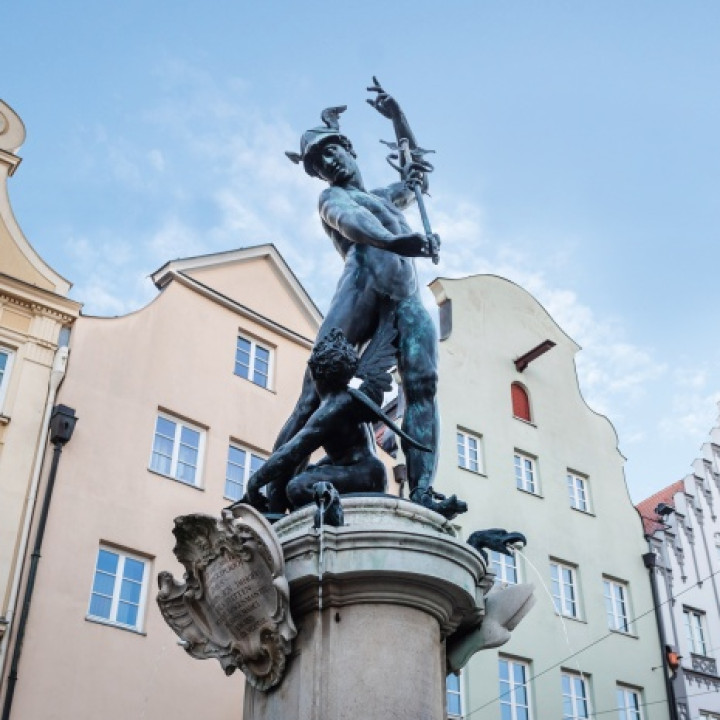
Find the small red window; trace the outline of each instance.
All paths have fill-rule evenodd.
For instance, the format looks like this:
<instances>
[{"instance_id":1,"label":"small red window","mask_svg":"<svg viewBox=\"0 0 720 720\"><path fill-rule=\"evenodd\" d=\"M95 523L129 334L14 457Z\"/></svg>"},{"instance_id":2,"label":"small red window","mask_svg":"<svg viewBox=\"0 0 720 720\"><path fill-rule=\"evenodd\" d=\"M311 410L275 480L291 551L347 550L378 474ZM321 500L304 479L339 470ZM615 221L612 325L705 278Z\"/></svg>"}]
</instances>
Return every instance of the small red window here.
<instances>
[{"instance_id":1,"label":"small red window","mask_svg":"<svg viewBox=\"0 0 720 720\"><path fill-rule=\"evenodd\" d=\"M518 383L513 383L511 386L511 392L513 415L518 418L523 419L527 421L531 421L530 406L527 392L523 386Z\"/></svg>"}]
</instances>

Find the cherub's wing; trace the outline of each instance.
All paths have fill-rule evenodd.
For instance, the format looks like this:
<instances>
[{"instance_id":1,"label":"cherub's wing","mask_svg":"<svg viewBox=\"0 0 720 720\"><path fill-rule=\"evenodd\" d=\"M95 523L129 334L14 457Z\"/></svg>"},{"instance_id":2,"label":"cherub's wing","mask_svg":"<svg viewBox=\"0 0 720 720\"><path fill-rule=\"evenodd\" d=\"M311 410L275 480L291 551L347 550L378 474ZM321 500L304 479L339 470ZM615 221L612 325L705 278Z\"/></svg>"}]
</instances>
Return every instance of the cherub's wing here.
<instances>
[{"instance_id":1,"label":"cherub's wing","mask_svg":"<svg viewBox=\"0 0 720 720\"><path fill-rule=\"evenodd\" d=\"M394 326L395 312L386 312L383 317L373 337L360 358L355 374L359 378L363 380L360 390L370 397L378 404L382 402L383 394L392 388L392 379L389 371L397 364L397 349L395 342L397 331Z\"/></svg>"},{"instance_id":2,"label":"cherub's wing","mask_svg":"<svg viewBox=\"0 0 720 720\"><path fill-rule=\"evenodd\" d=\"M430 447L423 445L413 438L405 433L366 393L362 391L362 386L359 390L348 386L347 392L358 402L363 406L364 413L364 419L371 422L380 421L384 423L400 437L407 441L412 446L426 452L433 452Z\"/></svg>"}]
</instances>

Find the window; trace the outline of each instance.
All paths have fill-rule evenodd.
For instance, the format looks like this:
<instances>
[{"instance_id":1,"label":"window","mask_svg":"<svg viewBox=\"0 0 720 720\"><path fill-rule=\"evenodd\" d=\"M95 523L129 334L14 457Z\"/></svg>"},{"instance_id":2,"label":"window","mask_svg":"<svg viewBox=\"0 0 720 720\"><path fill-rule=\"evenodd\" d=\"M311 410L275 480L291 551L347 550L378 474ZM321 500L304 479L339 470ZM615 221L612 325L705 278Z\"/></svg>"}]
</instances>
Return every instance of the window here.
<instances>
[{"instance_id":1,"label":"window","mask_svg":"<svg viewBox=\"0 0 720 720\"><path fill-rule=\"evenodd\" d=\"M707 656L707 644L705 628L705 613L686 607L683 612L687 639L692 653L700 655Z\"/></svg>"},{"instance_id":2,"label":"window","mask_svg":"<svg viewBox=\"0 0 720 720\"><path fill-rule=\"evenodd\" d=\"M562 672L562 679L563 709L563 720L580 720L589 718L589 703L587 691L587 683L585 677L576 673Z\"/></svg>"},{"instance_id":3,"label":"window","mask_svg":"<svg viewBox=\"0 0 720 720\"><path fill-rule=\"evenodd\" d=\"M535 458L516 451L514 455L514 463L516 483L518 489L535 494L539 494L539 486L537 474L536 462Z\"/></svg>"},{"instance_id":4,"label":"window","mask_svg":"<svg viewBox=\"0 0 720 720\"><path fill-rule=\"evenodd\" d=\"M587 477L582 476L569 470L567 473L567 484L570 502L570 506L575 509L584 512L589 513L590 509L588 481Z\"/></svg>"},{"instance_id":5,"label":"window","mask_svg":"<svg viewBox=\"0 0 720 720\"><path fill-rule=\"evenodd\" d=\"M271 350L256 343L255 341L239 335L237 341L235 360L235 374L248 380L264 388L269 388L270 382L270 376Z\"/></svg>"},{"instance_id":6,"label":"window","mask_svg":"<svg viewBox=\"0 0 720 720\"><path fill-rule=\"evenodd\" d=\"M516 559L514 555L506 555L497 551L491 550L490 554L491 570L496 574L495 582L501 582L509 584L517 584L518 580L518 576L516 563Z\"/></svg>"},{"instance_id":7,"label":"window","mask_svg":"<svg viewBox=\"0 0 720 720\"><path fill-rule=\"evenodd\" d=\"M226 470L225 490L224 494L226 498L235 501L240 500L244 494L247 481L253 473L257 471L264 463L265 459L242 448L234 445L230 445L228 451L228 456Z\"/></svg>"},{"instance_id":8,"label":"window","mask_svg":"<svg viewBox=\"0 0 720 720\"><path fill-rule=\"evenodd\" d=\"M456 434L457 440L458 466L477 473L483 473L481 449L481 441L480 437L458 429Z\"/></svg>"},{"instance_id":9,"label":"window","mask_svg":"<svg viewBox=\"0 0 720 720\"><path fill-rule=\"evenodd\" d=\"M715 713L701 710L699 713L699 720L720 720L720 715Z\"/></svg>"},{"instance_id":10,"label":"window","mask_svg":"<svg viewBox=\"0 0 720 720\"><path fill-rule=\"evenodd\" d=\"M0 346L0 412L2 411L4 400L9 382L10 372L14 354L11 350Z\"/></svg>"},{"instance_id":11,"label":"window","mask_svg":"<svg viewBox=\"0 0 720 720\"><path fill-rule=\"evenodd\" d=\"M529 673L529 666L525 662L499 657L499 689L501 713L501 720L530 720L530 711L528 681Z\"/></svg>"},{"instance_id":12,"label":"window","mask_svg":"<svg viewBox=\"0 0 720 720\"><path fill-rule=\"evenodd\" d=\"M148 577L148 562L140 558L112 549L101 546L98 553L88 612L88 617L136 630L142 628Z\"/></svg>"},{"instance_id":13,"label":"window","mask_svg":"<svg viewBox=\"0 0 720 720\"><path fill-rule=\"evenodd\" d=\"M461 720L463 716L463 707L460 676L452 673L446 677L446 694L447 714L448 720Z\"/></svg>"},{"instance_id":14,"label":"window","mask_svg":"<svg viewBox=\"0 0 720 720\"><path fill-rule=\"evenodd\" d=\"M561 615L576 618L579 616L577 593L577 588L576 573L573 567L555 562L551 562L551 568L552 594L556 612Z\"/></svg>"},{"instance_id":15,"label":"window","mask_svg":"<svg viewBox=\"0 0 720 720\"><path fill-rule=\"evenodd\" d=\"M161 474L171 477L190 485L199 486L200 480L200 471L204 441L204 431L176 419L161 414L157 417L150 465L150 469Z\"/></svg>"},{"instance_id":16,"label":"window","mask_svg":"<svg viewBox=\"0 0 720 720\"><path fill-rule=\"evenodd\" d=\"M511 395L513 416L520 419L530 422L531 420L531 416L529 398L527 391L520 383L515 382L511 384Z\"/></svg>"},{"instance_id":17,"label":"window","mask_svg":"<svg viewBox=\"0 0 720 720\"><path fill-rule=\"evenodd\" d=\"M617 700L619 720L642 720L641 703L640 692L634 689L619 685L617 687Z\"/></svg>"},{"instance_id":18,"label":"window","mask_svg":"<svg viewBox=\"0 0 720 720\"><path fill-rule=\"evenodd\" d=\"M615 630L626 633L630 632L628 616L628 595L627 586L623 583L608 579L603 579L605 605L608 625L611 630Z\"/></svg>"}]
</instances>

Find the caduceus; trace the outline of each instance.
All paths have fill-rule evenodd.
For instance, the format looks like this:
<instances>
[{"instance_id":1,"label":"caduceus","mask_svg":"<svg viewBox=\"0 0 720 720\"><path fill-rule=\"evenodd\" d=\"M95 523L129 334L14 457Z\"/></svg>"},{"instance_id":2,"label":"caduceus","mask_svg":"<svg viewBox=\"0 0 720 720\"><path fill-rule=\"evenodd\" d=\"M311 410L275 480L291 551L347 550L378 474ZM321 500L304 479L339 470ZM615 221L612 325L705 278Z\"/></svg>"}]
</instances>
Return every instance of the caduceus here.
<instances>
[{"instance_id":1,"label":"caduceus","mask_svg":"<svg viewBox=\"0 0 720 720\"><path fill-rule=\"evenodd\" d=\"M386 158L388 162L400 175L407 186L413 191L425 234L429 236L433 234L423 196L426 192L427 184L426 176L435 169L433 165L425 159L425 155L436 152L418 146L406 122L398 135L397 142L380 141L392 151ZM366 89L379 94L374 98L366 101L386 117L393 119L395 114L386 106L391 102L396 102L382 87L376 76L373 76L373 85ZM435 265L439 263L439 253L433 253L432 260Z\"/></svg>"}]
</instances>

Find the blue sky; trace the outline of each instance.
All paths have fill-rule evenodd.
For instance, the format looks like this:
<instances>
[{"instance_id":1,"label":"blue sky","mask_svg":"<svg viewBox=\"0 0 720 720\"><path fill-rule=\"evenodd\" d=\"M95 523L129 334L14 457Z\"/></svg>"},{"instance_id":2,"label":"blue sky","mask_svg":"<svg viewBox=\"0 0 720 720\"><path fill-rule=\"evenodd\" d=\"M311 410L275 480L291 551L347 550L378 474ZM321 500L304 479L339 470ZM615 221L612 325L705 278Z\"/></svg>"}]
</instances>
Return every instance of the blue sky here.
<instances>
[{"instance_id":1,"label":"blue sky","mask_svg":"<svg viewBox=\"0 0 720 720\"><path fill-rule=\"evenodd\" d=\"M95 2L39 0L5 5L1 97L23 117L28 134L21 167L10 182L11 201L26 236L52 266L75 283L73 294L90 314L121 314L140 307L155 294L147 275L170 258L274 241L322 309L326 306L341 264L319 228L315 207L320 187L285 159L284 150L297 150L300 132L318 123L322 107L348 103L342 129L353 139L369 186L393 179L378 138L391 139L389 124L365 104L365 89L374 73L401 101L422 144L437 151L428 211L444 242L440 266L422 265L423 280L487 271L506 276L530 290L583 349L578 358L580 385L591 407L609 416L618 430L631 496L637 501L685 475L715 419L720 398L720 335L713 321L720 287L720 3L712 1L515 1L375 2L335 5L316 2Z\"/></svg>"}]
</instances>

